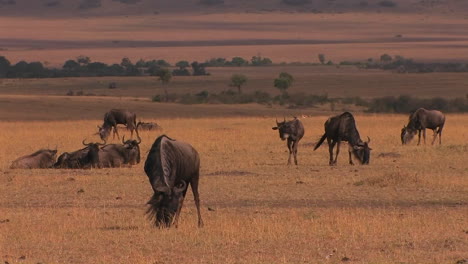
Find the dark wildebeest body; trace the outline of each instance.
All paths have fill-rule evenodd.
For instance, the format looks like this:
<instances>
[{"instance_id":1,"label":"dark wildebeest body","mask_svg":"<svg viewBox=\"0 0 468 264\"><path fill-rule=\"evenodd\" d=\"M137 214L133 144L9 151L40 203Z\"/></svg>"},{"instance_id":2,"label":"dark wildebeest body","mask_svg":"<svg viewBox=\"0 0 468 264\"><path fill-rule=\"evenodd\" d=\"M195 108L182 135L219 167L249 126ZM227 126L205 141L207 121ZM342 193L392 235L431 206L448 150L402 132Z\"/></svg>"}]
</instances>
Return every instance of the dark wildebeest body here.
<instances>
[{"instance_id":1,"label":"dark wildebeest body","mask_svg":"<svg viewBox=\"0 0 468 264\"><path fill-rule=\"evenodd\" d=\"M154 220L156 226L161 227L170 227L173 223L177 228L178 220L189 183L192 190L198 214L198 227L203 226L200 209L200 202L198 190L200 160L197 151L189 144L171 139L165 135L163 135L157 138L150 150L145 164L144 169L148 177L154 193L152 197L148 203L150 206L147 212Z\"/></svg>"},{"instance_id":2,"label":"dark wildebeest body","mask_svg":"<svg viewBox=\"0 0 468 264\"><path fill-rule=\"evenodd\" d=\"M140 163L140 150L139 145L141 142L141 138L138 138L138 141L134 140L129 140L125 141L123 137L122 144L112 144L106 145L100 149L99 153L99 162L100 166L105 168L110 167L120 167L126 165L134 165Z\"/></svg>"},{"instance_id":3,"label":"dark wildebeest body","mask_svg":"<svg viewBox=\"0 0 468 264\"><path fill-rule=\"evenodd\" d=\"M136 123L136 114L133 113L127 110L117 109L112 109L104 115L104 121L102 127L98 126L99 130L99 134L102 140L106 140L110 134L113 127L113 138L115 138L115 134L120 140L120 137L118 133L117 124L121 124L126 125L127 129L131 131L131 137L133 137L133 131L137 128ZM137 136L138 134L138 130L136 130Z\"/></svg>"},{"instance_id":4,"label":"dark wildebeest body","mask_svg":"<svg viewBox=\"0 0 468 264\"><path fill-rule=\"evenodd\" d=\"M442 132L445 122L445 117L443 113L437 110L427 110L423 108L419 108L414 112L410 115L408 124L402 128L401 135L402 144L406 144L409 143L418 131L418 145L420 145L421 136L421 132L423 132L424 143L426 143L426 128L432 129L434 134L432 144L434 144L438 134L439 136L439 144L441 144L441 138Z\"/></svg>"},{"instance_id":5,"label":"dark wildebeest body","mask_svg":"<svg viewBox=\"0 0 468 264\"><path fill-rule=\"evenodd\" d=\"M13 161L10 167L12 169L28 169L45 168L49 168L53 167L54 163L55 163L56 159L57 150L42 149L28 155L23 156Z\"/></svg>"},{"instance_id":6,"label":"dark wildebeest body","mask_svg":"<svg viewBox=\"0 0 468 264\"><path fill-rule=\"evenodd\" d=\"M295 165L298 165L297 158L297 154L298 144L301 139L304 135L304 129L303 125L301 121L295 117L293 120L289 121L284 120L283 122L278 122L276 119L277 126L272 128L274 130L278 130L281 140L287 140L287 146L289 151L288 164L289 166L291 162L291 154L293 154L294 158Z\"/></svg>"},{"instance_id":7,"label":"dark wildebeest body","mask_svg":"<svg viewBox=\"0 0 468 264\"><path fill-rule=\"evenodd\" d=\"M326 137L329 147L329 155L330 153L329 165L336 165L341 141L347 141L349 145L349 163L353 166L352 153L358 159L361 164L369 164L370 158L370 149L367 143L371 142L369 137L367 142L363 142L360 137L358 130L357 130L354 118L352 114L348 112L344 112L343 114L331 117L324 123L325 132L324 134L314 148L314 150L320 147ZM333 149L336 144L337 147L335 159L333 159Z\"/></svg>"},{"instance_id":8,"label":"dark wildebeest body","mask_svg":"<svg viewBox=\"0 0 468 264\"><path fill-rule=\"evenodd\" d=\"M150 122L143 122L139 121L137 124L137 129L140 131L144 130L148 131L155 130L162 130L162 127L157 124L158 123Z\"/></svg>"},{"instance_id":9,"label":"dark wildebeest body","mask_svg":"<svg viewBox=\"0 0 468 264\"><path fill-rule=\"evenodd\" d=\"M105 144L99 143L85 143L83 139L83 144L87 147L70 153L66 152L60 155L57 161L54 165L55 168L82 169L94 167L99 167L99 151L100 146Z\"/></svg>"}]
</instances>

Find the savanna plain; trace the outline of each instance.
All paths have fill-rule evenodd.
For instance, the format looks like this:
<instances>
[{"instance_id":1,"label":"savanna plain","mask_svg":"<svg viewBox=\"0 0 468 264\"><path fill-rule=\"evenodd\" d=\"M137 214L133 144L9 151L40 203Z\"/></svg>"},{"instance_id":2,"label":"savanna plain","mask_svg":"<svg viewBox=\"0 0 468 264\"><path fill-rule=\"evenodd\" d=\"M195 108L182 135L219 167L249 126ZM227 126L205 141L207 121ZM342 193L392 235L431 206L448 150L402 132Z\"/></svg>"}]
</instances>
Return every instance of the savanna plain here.
<instances>
[{"instance_id":1,"label":"savanna plain","mask_svg":"<svg viewBox=\"0 0 468 264\"><path fill-rule=\"evenodd\" d=\"M358 129L363 137L370 136L373 149L370 166L347 165L347 152L342 150L337 166L328 167L328 152L326 144L314 152L311 148L323 132L323 123L328 116L318 116L302 119L307 132L299 147L299 166L287 166L286 146L272 129L274 118L249 117L156 119L164 128L164 132L141 132L142 141L141 148L143 161L155 137L163 133L190 143L199 151L202 160L200 189L205 227L196 227L196 212L191 193L187 195L178 229L161 230L152 226L145 216L146 204L152 193L142 163L130 168L71 170L44 169L40 170L12 170L8 168L12 159L43 147L58 148L59 152L77 150L86 136L91 141L99 120L73 121L21 121L1 123L0 182L0 224L2 260L9 263L169 263L179 262L200 263L417 263L453 263L467 256L467 213L468 133L466 129L467 115L449 114L442 146L401 145L398 135L400 126L407 120L404 115L373 115L357 114Z\"/></svg>"},{"instance_id":2,"label":"savanna plain","mask_svg":"<svg viewBox=\"0 0 468 264\"><path fill-rule=\"evenodd\" d=\"M348 105L320 105L310 108L289 108L277 105L187 105L151 102L151 96L163 93L163 87L154 76L38 79L0 79L0 247L0 262L12 263L371 263L465 263L468 259L468 142L468 114L448 113L441 145L431 146L432 131L428 130L427 144L401 146L400 128L409 120L406 114L368 114L359 107ZM320 52L333 62L377 58L384 53L425 61L462 61L467 59L467 19L465 14L440 13L422 14L382 12L369 13L245 12L219 13L214 11L198 14L153 12L127 16L116 12L106 16L95 13L76 16L43 18L38 15L27 17L5 15L0 18L1 54L15 63L21 60L42 62L47 66L62 66L64 61L84 55L106 63L119 63L123 56L135 62L139 59L164 59L173 64L179 60L202 61L215 57L231 58L236 55L248 59L256 55L272 58L274 62L312 62ZM292 74L295 80L288 92L324 95L334 98L359 96L365 99L406 94L420 98L466 98L467 73L397 74L389 71L367 70L344 66L307 66L277 65L269 67L208 68L209 76L174 77L166 88L172 93L193 94L203 91L218 93L227 90L230 76L237 72L248 77L244 92L263 91L275 96L279 93L272 83L282 70ZM59 153L80 149L82 140L99 141L95 134L105 112L112 108L126 108L135 112L140 120L157 122L164 131L141 131L142 163L129 168L74 170L55 169L15 170L9 169L12 160L42 148L57 148ZM152 190L142 167L153 141L162 134L190 143L199 151L201 159L200 190L204 228L198 228L192 193L188 191L178 228L160 229L153 227L145 214ZM314 152L312 148L323 133L323 124L328 117L348 110L353 112L363 141L370 137L372 150L370 166L348 165L346 145L342 147L337 166L329 167L327 143ZM276 117L289 119L298 116L305 126L305 135L299 145L298 165L287 166L287 146L272 129ZM88 96L65 96L69 91L78 92ZM110 81L119 84L116 89L107 89ZM104 1L108 6L116 1Z\"/></svg>"}]
</instances>

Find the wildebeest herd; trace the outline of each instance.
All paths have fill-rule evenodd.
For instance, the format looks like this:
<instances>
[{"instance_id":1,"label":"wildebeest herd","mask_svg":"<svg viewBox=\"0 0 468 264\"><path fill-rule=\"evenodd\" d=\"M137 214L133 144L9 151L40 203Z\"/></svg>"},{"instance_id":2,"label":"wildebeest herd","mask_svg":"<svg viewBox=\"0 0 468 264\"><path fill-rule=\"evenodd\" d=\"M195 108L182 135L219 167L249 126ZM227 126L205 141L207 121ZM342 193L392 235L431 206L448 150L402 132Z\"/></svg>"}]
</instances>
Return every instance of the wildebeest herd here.
<instances>
[{"instance_id":1,"label":"wildebeest herd","mask_svg":"<svg viewBox=\"0 0 468 264\"><path fill-rule=\"evenodd\" d=\"M76 151L62 153L56 161L57 150L42 149L30 155L21 157L12 162L11 169L56 168L78 169L119 167L140 164L140 147L141 139L137 129L148 130L161 129L156 123L136 123L136 115L126 110L113 109L105 114L103 126L99 126L99 135L103 143L81 141L85 147ZM157 227L169 227L173 225L177 226L179 216L189 184L193 193L198 214L198 227L204 226L200 210L200 200L198 191L200 160L198 153L190 144L175 140L165 135L157 137L149 152L144 167L154 193L148 202L149 206L147 213ZM370 164L370 137L366 142L362 140L356 126L356 122L352 114L347 111L339 115L328 118L324 124L324 133L315 145L314 150L320 147L326 138L329 148L329 165L336 165L341 143L344 140L348 145L349 163L353 165L353 156L362 164ZM445 116L439 111L420 108L410 114L408 124L403 127L401 133L402 144L406 144L419 132L418 146L420 142L420 137L422 132L425 141L425 128L434 130L433 145L438 135L440 145L442 133L445 122ZM303 124L297 117L290 121L276 122L276 126L271 129L278 130L281 139L286 140L289 151L288 166L291 162L291 154L297 166L298 143L303 138L305 130ZM138 140L122 138L122 144L105 144L112 129L120 140L117 128L118 124L125 125L133 137L134 130ZM335 156L333 151L336 145Z\"/></svg>"}]
</instances>

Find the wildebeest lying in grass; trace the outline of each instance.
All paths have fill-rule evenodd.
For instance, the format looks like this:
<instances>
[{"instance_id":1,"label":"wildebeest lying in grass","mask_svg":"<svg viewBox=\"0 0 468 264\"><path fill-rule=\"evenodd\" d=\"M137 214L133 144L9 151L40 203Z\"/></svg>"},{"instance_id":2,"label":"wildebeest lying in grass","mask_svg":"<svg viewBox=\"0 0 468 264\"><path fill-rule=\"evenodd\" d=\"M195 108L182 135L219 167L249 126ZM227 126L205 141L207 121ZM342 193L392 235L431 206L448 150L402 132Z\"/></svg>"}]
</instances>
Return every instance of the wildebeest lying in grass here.
<instances>
[{"instance_id":1,"label":"wildebeest lying in grass","mask_svg":"<svg viewBox=\"0 0 468 264\"><path fill-rule=\"evenodd\" d=\"M125 140L125 135L122 140L122 144L109 144L102 147L98 153L99 157L99 164L101 168L112 167L120 167L126 165L135 165L140 163L140 149L139 144L141 143L141 139L138 135L138 140Z\"/></svg>"},{"instance_id":2,"label":"wildebeest lying in grass","mask_svg":"<svg viewBox=\"0 0 468 264\"><path fill-rule=\"evenodd\" d=\"M443 113L437 110L427 110L423 108L419 108L414 112L410 114L408 124L402 128L401 133L401 140L403 145L409 143L413 139L414 135L418 132L418 145L420 145L421 136L421 132L423 132L424 144L426 143L426 128L432 129L434 134L432 144L433 146L438 134L439 136L439 144L441 144L441 138L442 132L445 122L445 117Z\"/></svg>"},{"instance_id":3,"label":"wildebeest lying in grass","mask_svg":"<svg viewBox=\"0 0 468 264\"><path fill-rule=\"evenodd\" d=\"M13 161L10 167L12 169L28 169L45 168L49 168L53 167L54 163L56 162L56 158L57 150L42 149L28 155L23 156Z\"/></svg>"},{"instance_id":4,"label":"wildebeest lying in grass","mask_svg":"<svg viewBox=\"0 0 468 264\"><path fill-rule=\"evenodd\" d=\"M357 130L354 118L352 114L348 112L344 112L343 114L331 117L324 123L325 132L314 148L315 151L323 143L326 137L329 147L329 153L330 157L329 161L329 165L336 165L341 141L347 141L349 145L348 151L349 153L349 163L353 166L352 154L359 160L360 164L369 164L370 158L370 152L371 148L367 145L370 141L369 136L367 142L363 142L360 137L358 130ZM333 159L333 148L337 143L337 147L335 159Z\"/></svg>"},{"instance_id":5,"label":"wildebeest lying in grass","mask_svg":"<svg viewBox=\"0 0 468 264\"><path fill-rule=\"evenodd\" d=\"M105 141L102 143L85 143L85 140L81 143L87 147L70 153L66 152L60 155L57 161L54 165L55 168L82 169L99 167L99 156L100 146L105 145Z\"/></svg>"},{"instance_id":6,"label":"wildebeest lying in grass","mask_svg":"<svg viewBox=\"0 0 468 264\"><path fill-rule=\"evenodd\" d=\"M203 224L200 209L200 202L198 190L200 161L198 153L190 144L172 139L164 134L156 139L149 152L144 168L152 188L154 192L152 198L148 201L149 207L147 213L153 219L156 226L161 227L170 227L173 223L177 228L178 220L189 183L192 190L198 214L198 226L202 228Z\"/></svg>"},{"instance_id":7,"label":"wildebeest lying in grass","mask_svg":"<svg viewBox=\"0 0 468 264\"><path fill-rule=\"evenodd\" d=\"M297 158L297 151L299 142L302 138L304 134L304 129L303 125L301 121L295 117L293 120L289 121L284 120L283 122L276 121L277 126L272 128L274 130L278 130L281 140L287 140L287 146L289 151L288 164L289 166L291 162L291 154L293 154L294 158L295 165L298 165Z\"/></svg>"}]
</instances>

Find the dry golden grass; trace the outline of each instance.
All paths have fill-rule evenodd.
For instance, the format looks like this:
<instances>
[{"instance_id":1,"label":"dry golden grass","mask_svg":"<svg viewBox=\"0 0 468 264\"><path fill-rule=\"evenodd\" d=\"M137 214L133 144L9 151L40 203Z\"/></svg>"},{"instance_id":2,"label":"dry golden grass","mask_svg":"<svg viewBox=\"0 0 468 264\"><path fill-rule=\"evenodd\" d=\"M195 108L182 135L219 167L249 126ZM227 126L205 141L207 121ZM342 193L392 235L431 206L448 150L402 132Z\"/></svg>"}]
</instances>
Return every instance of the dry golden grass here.
<instances>
[{"instance_id":1,"label":"dry golden grass","mask_svg":"<svg viewBox=\"0 0 468 264\"><path fill-rule=\"evenodd\" d=\"M371 136L373 152L370 166L348 166L346 151L342 151L336 167L329 167L326 145L314 152L311 146L323 132L324 116L303 119L306 134L299 148L299 166L286 166L287 155L285 144L271 128L275 121L269 118L243 118L167 119L157 120L171 137L189 142L200 152L202 163L200 188L205 228L196 229L196 213L191 193L187 197L178 229L160 230L152 227L145 217L145 204L152 192L141 164L126 169L58 170L9 170L10 162L17 157L47 146L54 148L56 144L60 152L78 149L84 136L91 139L99 120L68 122L20 122L0 123L0 194L0 261L28 263L305 263L341 263L348 258L350 263L452 263L467 257L467 237L468 161L466 155L468 148L467 115L448 115L442 146L402 146L397 135L408 117L400 115L356 115L358 129L363 137ZM143 159L159 132L142 132ZM382 153L393 153L393 156L379 157Z\"/></svg>"}]
</instances>

